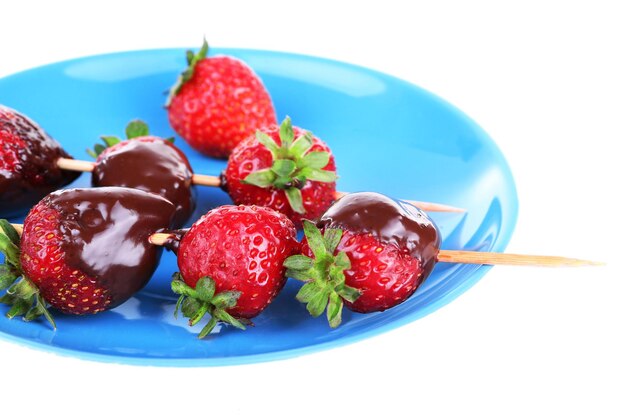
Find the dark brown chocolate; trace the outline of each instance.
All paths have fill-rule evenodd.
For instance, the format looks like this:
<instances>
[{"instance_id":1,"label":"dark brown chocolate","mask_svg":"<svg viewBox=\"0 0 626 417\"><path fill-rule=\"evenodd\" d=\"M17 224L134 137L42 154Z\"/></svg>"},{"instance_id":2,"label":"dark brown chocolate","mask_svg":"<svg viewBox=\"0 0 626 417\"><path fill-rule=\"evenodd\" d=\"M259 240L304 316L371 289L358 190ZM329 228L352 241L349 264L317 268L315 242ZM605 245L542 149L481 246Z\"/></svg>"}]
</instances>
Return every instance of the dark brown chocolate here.
<instances>
[{"instance_id":1,"label":"dark brown chocolate","mask_svg":"<svg viewBox=\"0 0 626 417\"><path fill-rule=\"evenodd\" d=\"M64 237L63 248L66 263L70 266L81 270L108 290L111 300L110 308L122 303L143 287L149 280L156 268L162 252L161 248L150 244L148 239L151 234L166 229L170 224L175 213L175 208L171 202L155 194L133 189L118 187L103 187L90 189L71 189L59 191L51 194L47 197L49 206L61 213L60 230Z\"/></svg>"},{"instance_id":2,"label":"dark brown chocolate","mask_svg":"<svg viewBox=\"0 0 626 417\"><path fill-rule=\"evenodd\" d=\"M330 207L317 223L320 228L337 228L360 234L371 234L382 242L395 245L402 249L406 249L413 257L419 260L424 271L422 276L427 277L434 267L441 242L439 230L431 219L423 212L414 206L404 202L395 200L380 194L371 192L350 193L341 198Z\"/></svg>"},{"instance_id":3,"label":"dark brown chocolate","mask_svg":"<svg viewBox=\"0 0 626 417\"><path fill-rule=\"evenodd\" d=\"M0 105L0 217L11 217L23 214L46 195L74 181L81 173L60 170L55 162L61 157L70 158L57 142L50 137L34 122L27 117L9 108Z\"/></svg>"},{"instance_id":4,"label":"dark brown chocolate","mask_svg":"<svg viewBox=\"0 0 626 417\"><path fill-rule=\"evenodd\" d=\"M164 197L173 203L176 207L176 213L172 227L181 227L190 217L195 207L195 200L192 188L192 179L193 171L186 157L176 148L166 141L158 138L146 137L126 141L103 153L98 159L92 177L92 186L116 186L127 187L155 193Z\"/></svg>"}]
</instances>

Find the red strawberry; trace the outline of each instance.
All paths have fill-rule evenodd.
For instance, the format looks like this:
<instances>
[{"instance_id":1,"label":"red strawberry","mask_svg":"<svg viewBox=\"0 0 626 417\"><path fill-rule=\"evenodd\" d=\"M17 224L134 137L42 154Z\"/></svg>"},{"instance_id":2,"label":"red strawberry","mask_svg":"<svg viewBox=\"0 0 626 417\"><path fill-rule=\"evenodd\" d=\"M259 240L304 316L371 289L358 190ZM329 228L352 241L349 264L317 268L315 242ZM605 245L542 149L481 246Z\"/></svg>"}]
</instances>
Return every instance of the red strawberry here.
<instances>
[{"instance_id":1,"label":"red strawberry","mask_svg":"<svg viewBox=\"0 0 626 417\"><path fill-rule=\"evenodd\" d=\"M293 254L297 248L296 231L291 221L283 215L268 208L252 206L222 206L210 211L194 224L181 240L178 252L178 265L181 273L176 275L171 287L174 292L181 295L177 304L176 313L181 306L184 316L190 318L190 325L194 325L208 312L212 318L199 334L201 338L208 334L219 320L244 329L242 322L254 317L267 307L282 288L286 279L283 264L286 258Z\"/></svg>"},{"instance_id":2,"label":"red strawberry","mask_svg":"<svg viewBox=\"0 0 626 417\"><path fill-rule=\"evenodd\" d=\"M236 145L260 127L276 123L276 116L271 99L261 80L250 67L240 60L229 56L217 56L207 58L208 46L205 40L200 51L195 56L191 50L187 52L188 67L179 77L176 83L172 88L166 104L170 123L176 132L182 136L194 149L210 156L224 158L228 156Z\"/></svg>"},{"instance_id":3,"label":"red strawberry","mask_svg":"<svg viewBox=\"0 0 626 417\"><path fill-rule=\"evenodd\" d=\"M193 171L185 155L172 143L173 139L164 139L149 135L148 126L140 120L136 120L129 123L126 129L127 140L123 141L115 136L102 136L107 147L98 144L93 151L89 151L91 155L97 158L92 177L92 186L117 186L133 188L158 194L172 202L177 207L173 227L180 227L189 219L195 207L194 191L192 187Z\"/></svg>"},{"instance_id":4,"label":"red strawberry","mask_svg":"<svg viewBox=\"0 0 626 417\"><path fill-rule=\"evenodd\" d=\"M265 206L286 214L299 228L303 219L316 219L335 201L335 182L337 178L334 157L326 144L309 132L291 125L291 121L288 116L282 123L280 127L276 125L262 129L237 146L229 158L227 167L222 177L223 186L236 204L252 204Z\"/></svg>"},{"instance_id":5,"label":"red strawberry","mask_svg":"<svg viewBox=\"0 0 626 417\"><path fill-rule=\"evenodd\" d=\"M348 309L363 313L382 311L400 304L412 295L433 269L440 246L440 237L437 227L422 211L407 203L394 200L376 193L353 193L341 198L323 215L317 225L305 221L304 228L306 239L303 243L302 254L289 257L284 265L288 268L287 275L306 282L297 295L298 300L307 303L307 309L316 318L327 308L327 317L331 327L337 327L341 322L341 313L344 303Z\"/></svg>"},{"instance_id":6,"label":"red strawberry","mask_svg":"<svg viewBox=\"0 0 626 417\"><path fill-rule=\"evenodd\" d=\"M104 187L92 189L69 189L49 194L31 210L24 222L21 240L9 224L3 220L2 225L5 235L0 235L0 248L5 255L5 264L0 268L2 272L1 289L9 288L0 301L12 305L7 316L25 315L27 321L43 314L53 323L45 308L45 302L68 314L91 314L115 307L125 301L145 285L156 268L160 255L160 248L150 244L148 238L152 233L168 227L174 214L174 207L169 201L152 193L120 187Z\"/></svg>"},{"instance_id":7,"label":"red strawberry","mask_svg":"<svg viewBox=\"0 0 626 417\"><path fill-rule=\"evenodd\" d=\"M0 216L7 217L15 216L24 212L48 193L64 186L76 179L81 174L74 172L60 170L56 164L57 159L61 157L69 158L68 154L63 151L58 143L48 136L40 127L27 117L14 110L0 105Z\"/></svg>"}]
</instances>

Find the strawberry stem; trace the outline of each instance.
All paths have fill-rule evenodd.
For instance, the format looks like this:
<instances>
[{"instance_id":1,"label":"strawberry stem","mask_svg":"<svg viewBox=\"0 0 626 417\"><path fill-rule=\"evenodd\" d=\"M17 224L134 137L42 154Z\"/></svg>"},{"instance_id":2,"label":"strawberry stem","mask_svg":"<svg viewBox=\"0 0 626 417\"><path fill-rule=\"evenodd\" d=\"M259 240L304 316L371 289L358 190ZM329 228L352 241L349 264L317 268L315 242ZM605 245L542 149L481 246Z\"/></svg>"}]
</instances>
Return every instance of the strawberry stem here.
<instances>
[{"instance_id":1,"label":"strawberry stem","mask_svg":"<svg viewBox=\"0 0 626 417\"><path fill-rule=\"evenodd\" d=\"M149 128L147 124L141 120L136 119L129 122L126 127L125 132L128 139L133 139L138 137L147 136L149 135Z\"/></svg>"},{"instance_id":2,"label":"strawberry stem","mask_svg":"<svg viewBox=\"0 0 626 417\"><path fill-rule=\"evenodd\" d=\"M175 83L170 90L165 105L166 108L170 106L171 102L186 82L190 80L193 75L196 66L198 62L207 57L209 49L209 45L204 37L201 49L195 54L190 49L186 53L186 58L188 67L179 75Z\"/></svg>"},{"instance_id":3,"label":"strawberry stem","mask_svg":"<svg viewBox=\"0 0 626 417\"><path fill-rule=\"evenodd\" d=\"M6 316L11 319L17 316L23 316L24 321L31 321L43 315L56 331L56 325L52 317L46 308L46 304L35 284L23 274L20 263L20 238L14 227L6 219L0 219L0 251L5 255L4 264L0 264L0 290L6 290L5 294L0 298L0 303L11 306Z\"/></svg>"},{"instance_id":4,"label":"strawberry stem","mask_svg":"<svg viewBox=\"0 0 626 417\"><path fill-rule=\"evenodd\" d=\"M332 329L340 325L344 301L354 302L360 296L360 292L356 289L345 285L345 278L344 271L351 268L350 260L345 252L340 251L335 254L343 233L341 229L327 228L323 234L311 221L303 220L303 227L307 242L313 254L312 258L300 254L291 256L285 260L284 265L287 269L286 275L305 283L297 294L295 299L306 304L307 309L313 317L318 317L326 310L328 323Z\"/></svg>"},{"instance_id":5,"label":"strawberry stem","mask_svg":"<svg viewBox=\"0 0 626 417\"><path fill-rule=\"evenodd\" d=\"M215 281L209 277L203 277L198 280L195 288L188 286L183 280L180 273L174 273L171 287L173 292L180 295L177 301L174 312L176 318L180 309L185 317L189 318L189 326L194 326L199 323L204 316L208 313L211 317L208 323L203 328L198 336L201 339L208 335L219 322L224 322L240 329L245 330L246 327L242 320L236 319L226 311L236 306L241 293L237 291L227 291L215 294Z\"/></svg>"},{"instance_id":6,"label":"strawberry stem","mask_svg":"<svg viewBox=\"0 0 626 417\"><path fill-rule=\"evenodd\" d=\"M296 138L293 129L291 119L287 116L280 125L279 132L280 144L276 143L269 135L261 131L256 131L256 140L272 153L273 162L270 168L259 170L251 173L243 179L244 183L264 188L272 187L283 190L292 209L299 214L306 214L303 203L301 190L307 181L332 182L338 180L335 172L322 169L330 162L330 152L310 151L313 146L313 139L312 134L308 132Z\"/></svg>"},{"instance_id":7,"label":"strawberry stem","mask_svg":"<svg viewBox=\"0 0 626 417\"><path fill-rule=\"evenodd\" d=\"M149 126L143 121L139 119L134 119L128 123L125 129L126 139L131 140L136 138L148 136L149 134ZM86 152L95 159L107 148L111 147L123 141L119 137L110 135L103 135L99 137L104 143L104 145L100 144L96 144L93 149L87 149ZM174 138L167 138L166 141L174 142Z\"/></svg>"}]
</instances>

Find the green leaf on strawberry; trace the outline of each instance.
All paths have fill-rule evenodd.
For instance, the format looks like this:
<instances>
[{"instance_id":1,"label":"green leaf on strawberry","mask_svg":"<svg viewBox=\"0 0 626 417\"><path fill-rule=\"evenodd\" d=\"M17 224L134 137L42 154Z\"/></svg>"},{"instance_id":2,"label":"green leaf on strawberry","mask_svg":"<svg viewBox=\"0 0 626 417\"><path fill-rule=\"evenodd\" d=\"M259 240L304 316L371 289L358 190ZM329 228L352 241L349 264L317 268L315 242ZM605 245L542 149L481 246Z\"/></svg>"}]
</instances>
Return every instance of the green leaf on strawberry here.
<instances>
[{"instance_id":1,"label":"green leaf on strawberry","mask_svg":"<svg viewBox=\"0 0 626 417\"><path fill-rule=\"evenodd\" d=\"M127 139L131 139L135 138L149 135L149 129L148 125L144 122L138 119L133 120L127 124L125 131Z\"/></svg>"},{"instance_id":2,"label":"green leaf on strawberry","mask_svg":"<svg viewBox=\"0 0 626 417\"><path fill-rule=\"evenodd\" d=\"M171 288L174 293L179 294L179 298L176 304L173 316L177 317L179 309L183 314L183 316L189 318L189 325L194 326L208 313L211 317L209 321L203 328L197 337L203 338L210 333L219 322L224 322L240 329L244 330L246 327L242 320L238 320L225 311L236 306L238 298L240 297L241 293L237 291L226 291L215 294L215 281L209 277L200 278L197 282L195 288L193 288L186 284L179 273L174 273Z\"/></svg>"},{"instance_id":3,"label":"green leaf on strawberry","mask_svg":"<svg viewBox=\"0 0 626 417\"><path fill-rule=\"evenodd\" d=\"M31 321L43 315L56 330L56 325L53 318L48 311L46 304L39 292L38 288L23 274L20 264L20 238L16 229L6 219L0 219L0 250L5 256L4 264L0 264L0 290L6 290L5 294L0 297L0 303L12 306L6 314L7 318L13 318L17 316L23 316L24 321Z\"/></svg>"},{"instance_id":4,"label":"green leaf on strawberry","mask_svg":"<svg viewBox=\"0 0 626 417\"><path fill-rule=\"evenodd\" d=\"M318 151L309 152L313 145L312 133L308 132L294 139L294 133L290 117L286 117L280 126L279 132L280 144L276 143L270 136L260 131L256 132L256 138L272 155L273 162L271 167L250 173L243 179L243 183L265 188L271 187L284 190L287 198L292 209L299 214L305 214L301 190L305 185L307 181L313 181L330 183L338 180L335 172L322 169L330 162L330 153Z\"/></svg>"},{"instance_id":5,"label":"green leaf on strawberry","mask_svg":"<svg viewBox=\"0 0 626 417\"><path fill-rule=\"evenodd\" d=\"M144 121L137 119L130 121L127 125L125 130L126 136L126 140L130 140L142 137L149 136L149 126ZM100 137L104 144L96 144L93 149L87 149L86 152L95 159L107 148L112 147L123 141L124 140L116 136L104 135ZM171 137L163 140L173 143L175 138Z\"/></svg>"},{"instance_id":6,"label":"green leaf on strawberry","mask_svg":"<svg viewBox=\"0 0 626 417\"><path fill-rule=\"evenodd\" d=\"M168 95L165 106L166 108L170 106L172 100L178 93L184 84L192 78L196 66L198 62L207 57L209 49L208 44L205 37L201 49L196 53L190 50L186 52L187 63L188 67L180 74L175 83L171 88Z\"/></svg>"},{"instance_id":7,"label":"green leaf on strawberry","mask_svg":"<svg viewBox=\"0 0 626 417\"><path fill-rule=\"evenodd\" d=\"M343 232L339 229L328 228L323 235L314 223L304 219L303 227L307 242L313 254L312 258L302 255L293 255L285 260L284 265L287 269L286 275L305 282L297 294L296 299L307 304L307 309L313 317L319 317L326 309L328 324L333 328L340 326L344 300L353 302L360 296L360 292L356 289L346 285L344 272L352 267L347 254L341 251L335 254Z\"/></svg>"}]
</instances>

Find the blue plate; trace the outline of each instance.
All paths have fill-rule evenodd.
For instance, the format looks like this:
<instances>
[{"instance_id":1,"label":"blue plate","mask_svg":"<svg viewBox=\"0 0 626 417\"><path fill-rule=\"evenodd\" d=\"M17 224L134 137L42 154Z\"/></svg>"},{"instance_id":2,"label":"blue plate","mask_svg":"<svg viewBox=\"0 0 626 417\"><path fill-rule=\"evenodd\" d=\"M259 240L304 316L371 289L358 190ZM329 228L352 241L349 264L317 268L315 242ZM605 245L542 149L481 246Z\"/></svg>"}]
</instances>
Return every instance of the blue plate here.
<instances>
[{"instance_id":1,"label":"blue plate","mask_svg":"<svg viewBox=\"0 0 626 417\"><path fill-rule=\"evenodd\" d=\"M504 158L485 132L464 114L441 99L405 81L361 67L308 56L255 50L215 49L211 52L230 54L245 60L262 77L274 100L279 119L290 114L294 124L313 131L333 148L341 178L337 187L343 191L377 191L395 197L444 203L466 208L467 214L436 213L432 216L442 230L444 248L502 251L510 239L517 216L517 199L513 178ZM149 284L131 300L111 311L88 317L56 316L58 331L54 331L44 322L29 323L0 317L0 336L37 348L88 359L146 365L193 366L238 364L280 359L351 343L409 323L449 303L473 285L488 271L488 267L442 263L408 301L386 312L364 315L345 311L343 325L331 331L323 318L313 319L294 297L300 283L290 281L278 298L255 320L256 326L243 331L223 326L204 341L194 337L201 327L190 329L183 318L173 319L174 298L169 289L170 276L177 269L174 255L165 252L160 267ZM154 135L174 136L163 107L165 92L185 65L184 49L165 49L110 54L67 61L29 70L0 80L0 102L24 113L39 123L76 158L88 159L85 149L96 142L101 134L122 134L127 121L138 117L148 122ZM186 152L196 172L218 175L226 163L201 156L178 138L177 144ZM211 208L231 202L220 189L201 188L198 194L198 208L194 219ZM83 174L72 186L90 186L89 174ZM6 306L1 305L0 314L6 313Z\"/></svg>"}]
</instances>

